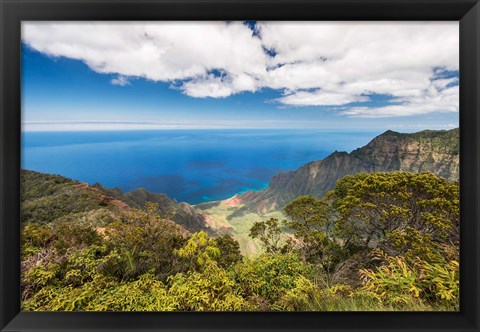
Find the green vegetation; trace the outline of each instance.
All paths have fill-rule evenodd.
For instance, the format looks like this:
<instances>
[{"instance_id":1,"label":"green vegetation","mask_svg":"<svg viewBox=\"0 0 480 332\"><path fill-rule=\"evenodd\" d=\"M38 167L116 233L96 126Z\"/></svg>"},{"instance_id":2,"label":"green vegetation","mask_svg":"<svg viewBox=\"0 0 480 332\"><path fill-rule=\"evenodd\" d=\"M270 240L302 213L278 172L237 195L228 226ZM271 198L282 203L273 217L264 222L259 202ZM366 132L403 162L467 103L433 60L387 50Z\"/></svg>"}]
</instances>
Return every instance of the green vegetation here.
<instances>
[{"instance_id":1,"label":"green vegetation","mask_svg":"<svg viewBox=\"0 0 480 332\"><path fill-rule=\"evenodd\" d=\"M193 233L162 215L157 203L147 203L143 209L124 206L103 191L90 190L73 181L46 176L44 182L38 173L30 173L23 180L31 183L24 186L24 215L22 237L22 306L24 310L114 311L289 311L398 310L459 310L459 183L452 183L428 173L395 172L364 174L344 177L321 199L303 195L286 205L284 211L269 215L236 214L241 206L228 206L223 203L204 206L201 211L210 213L206 221L222 235L215 237L203 230ZM244 256L248 235L260 249L254 255ZM55 211L48 214L31 202L50 201ZM98 209L110 217L94 222ZM92 197L76 192L74 185L80 191L92 191ZM242 227L230 227L244 220ZM212 215L215 209L222 214Z\"/></svg>"},{"instance_id":2,"label":"green vegetation","mask_svg":"<svg viewBox=\"0 0 480 332\"><path fill-rule=\"evenodd\" d=\"M186 203L178 203L170 199L164 194L153 194L142 188L125 193L116 188L112 190L97 184L90 186L85 183L69 179L59 175L51 175L22 169L21 175L22 179L22 222L46 223L64 221L71 221L89 223L94 226L103 226L122 217L130 208L144 209L147 202L157 203L157 213L163 217L174 221L188 230L193 232L201 230L211 231L206 224L203 216Z\"/></svg>"},{"instance_id":3,"label":"green vegetation","mask_svg":"<svg viewBox=\"0 0 480 332\"><path fill-rule=\"evenodd\" d=\"M287 244L278 247L282 235L278 220L274 219L256 223L252 229L251 235L261 240L268 252L285 252L296 253L303 262L311 264L317 269L323 288L317 284L318 290L309 290L305 296L314 302L308 303L307 308L323 308L320 304L321 293L326 289L347 290L351 299L368 297L378 305L408 310L409 306L450 310L458 310L459 272L458 258L459 242L459 189L457 183L450 183L429 173L416 174L406 172L359 174L355 176L347 176L337 182L337 186L321 200L306 196L299 197L285 207L285 215L289 218L281 222L291 230L291 234L283 234Z\"/></svg>"},{"instance_id":4,"label":"green vegetation","mask_svg":"<svg viewBox=\"0 0 480 332\"><path fill-rule=\"evenodd\" d=\"M100 191L92 189L80 182L65 178L61 176L44 174L31 171L22 171L21 175L22 221L26 223L32 222L39 223L49 223L53 221L61 221L67 219L72 215L75 220L82 219L94 220L98 224L114 221L113 216L119 210L116 206L109 203ZM94 218L90 218L93 211L96 211Z\"/></svg>"}]
</instances>

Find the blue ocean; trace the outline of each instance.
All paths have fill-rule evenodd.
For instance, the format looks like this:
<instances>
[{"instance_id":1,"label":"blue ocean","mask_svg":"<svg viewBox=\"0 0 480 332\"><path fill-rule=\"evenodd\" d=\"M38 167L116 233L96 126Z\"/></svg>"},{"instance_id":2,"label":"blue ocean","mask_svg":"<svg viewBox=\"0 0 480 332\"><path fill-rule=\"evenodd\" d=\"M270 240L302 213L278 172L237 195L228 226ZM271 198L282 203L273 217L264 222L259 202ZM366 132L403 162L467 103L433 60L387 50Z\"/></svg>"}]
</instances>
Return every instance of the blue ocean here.
<instances>
[{"instance_id":1,"label":"blue ocean","mask_svg":"<svg viewBox=\"0 0 480 332\"><path fill-rule=\"evenodd\" d=\"M313 130L263 130L177 130L131 131L27 132L22 133L22 168L42 172L61 175L91 184L98 182L105 186L112 188L117 187L124 191L142 187L157 193L164 193L178 201L185 201L192 204L228 198L236 194L249 190L259 190L265 188L272 176L278 173L294 170L308 162L324 158L335 150L348 152L367 143L380 132L359 131L351 132L341 132Z\"/></svg>"}]
</instances>

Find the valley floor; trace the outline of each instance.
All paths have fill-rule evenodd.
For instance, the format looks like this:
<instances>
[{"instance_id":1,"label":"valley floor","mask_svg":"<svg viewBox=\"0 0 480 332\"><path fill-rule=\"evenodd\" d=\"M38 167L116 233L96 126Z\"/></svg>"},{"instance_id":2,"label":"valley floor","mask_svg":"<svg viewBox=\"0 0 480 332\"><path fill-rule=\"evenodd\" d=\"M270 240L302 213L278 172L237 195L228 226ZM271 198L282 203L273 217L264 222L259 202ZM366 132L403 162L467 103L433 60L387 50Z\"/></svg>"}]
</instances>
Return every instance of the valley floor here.
<instances>
[{"instance_id":1,"label":"valley floor","mask_svg":"<svg viewBox=\"0 0 480 332\"><path fill-rule=\"evenodd\" d=\"M276 218L280 220L284 218L283 212L277 211L273 211L268 213L262 214L249 211L242 211L244 204L238 199L237 194L230 199L200 204L194 206L197 211L203 215L208 226L219 235L230 235L239 242L240 248L243 255L249 256L253 256L257 255L263 251L259 241L249 236L250 230L255 222Z\"/></svg>"}]
</instances>

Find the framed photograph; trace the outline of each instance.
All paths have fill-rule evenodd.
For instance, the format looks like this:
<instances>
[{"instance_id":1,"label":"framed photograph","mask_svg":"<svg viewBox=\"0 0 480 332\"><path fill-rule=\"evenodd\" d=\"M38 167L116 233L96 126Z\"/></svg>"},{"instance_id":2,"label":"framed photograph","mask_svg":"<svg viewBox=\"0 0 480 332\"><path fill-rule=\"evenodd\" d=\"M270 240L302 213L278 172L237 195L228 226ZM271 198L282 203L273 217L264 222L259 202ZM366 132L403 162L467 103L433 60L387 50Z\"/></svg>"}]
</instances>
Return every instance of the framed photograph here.
<instances>
[{"instance_id":1,"label":"framed photograph","mask_svg":"<svg viewBox=\"0 0 480 332\"><path fill-rule=\"evenodd\" d=\"M480 4L476 1L429 0L425 1L221 1L34 1L1 0L1 216L0 326L2 331L213 330L412 330L479 331L479 120Z\"/></svg>"}]
</instances>

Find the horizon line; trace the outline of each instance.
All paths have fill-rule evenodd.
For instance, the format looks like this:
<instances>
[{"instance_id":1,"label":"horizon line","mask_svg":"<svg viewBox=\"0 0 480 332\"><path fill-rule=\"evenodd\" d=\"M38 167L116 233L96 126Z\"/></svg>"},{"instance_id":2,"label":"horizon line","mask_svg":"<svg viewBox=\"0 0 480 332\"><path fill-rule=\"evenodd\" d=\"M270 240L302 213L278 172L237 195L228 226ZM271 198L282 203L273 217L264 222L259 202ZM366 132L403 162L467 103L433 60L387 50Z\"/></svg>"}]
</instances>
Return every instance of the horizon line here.
<instances>
[{"instance_id":1,"label":"horizon line","mask_svg":"<svg viewBox=\"0 0 480 332\"><path fill-rule=\"evenodd\" d=\"M377 130L405 130L409 131L430 129L435 130L447 130L459 127L459 124L450 123L446 124L419 124L405 125L391 124L380 127L362 128L335 126L326 127L321 125L315 126L313 122L308 123L297 121L292 127L292 122L289 122L290 126L269 126L266 124L280 124L276 121L272 122L262 123L257 126L218 124L214 125L196 124L172 123L120 121L115 122L109 121L79 121L77 122L69 121L47 122L34 121L30 122L21 122L21 132L53 132L94 131L140 131L155 130L159 131L164 130L300 130L298 129L312 130L316 129L329 131L340 130L368 131Z\"/></svg>"}]
</instances>

